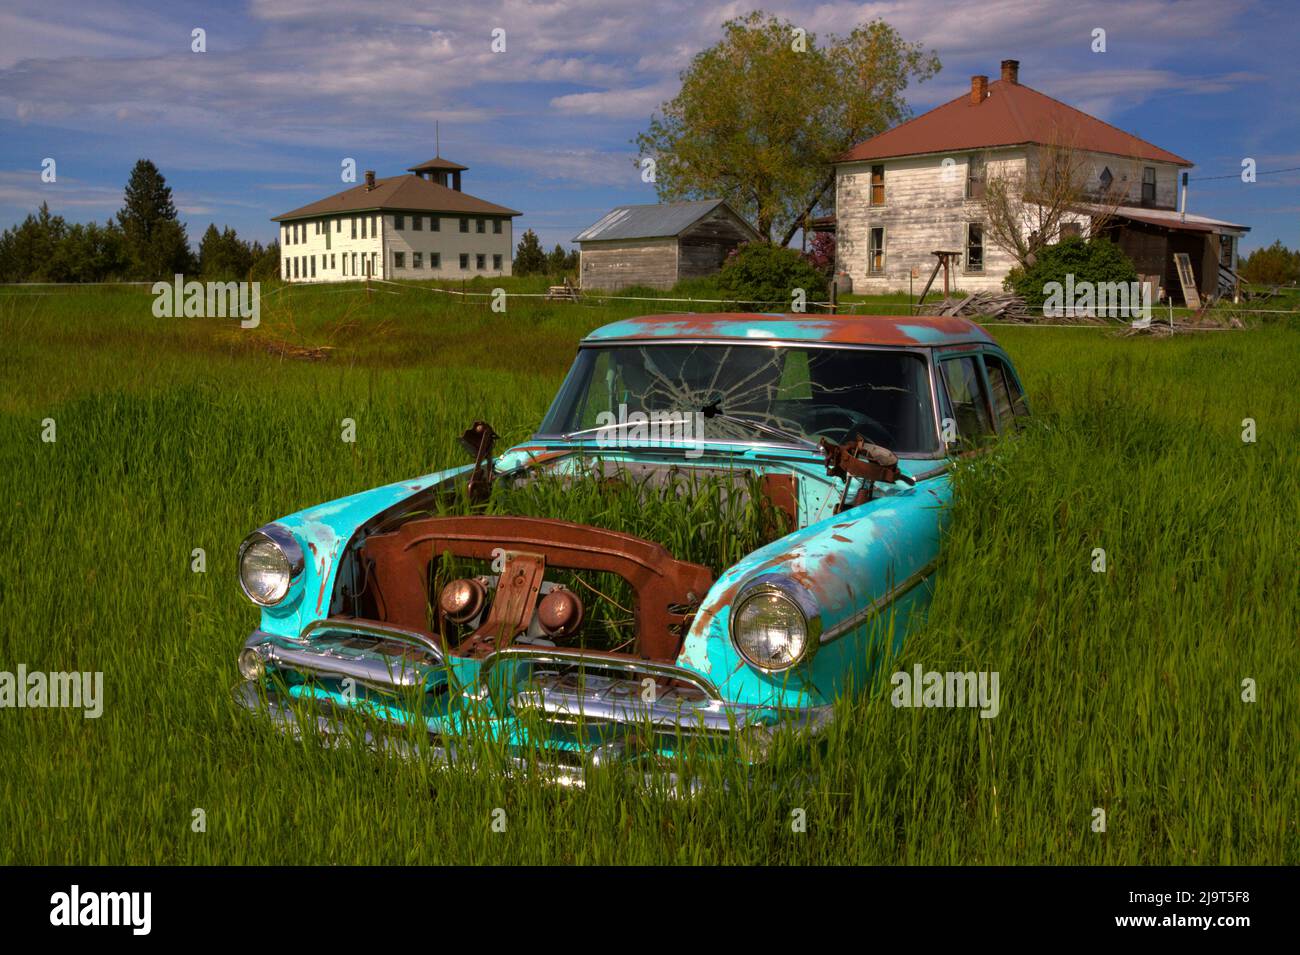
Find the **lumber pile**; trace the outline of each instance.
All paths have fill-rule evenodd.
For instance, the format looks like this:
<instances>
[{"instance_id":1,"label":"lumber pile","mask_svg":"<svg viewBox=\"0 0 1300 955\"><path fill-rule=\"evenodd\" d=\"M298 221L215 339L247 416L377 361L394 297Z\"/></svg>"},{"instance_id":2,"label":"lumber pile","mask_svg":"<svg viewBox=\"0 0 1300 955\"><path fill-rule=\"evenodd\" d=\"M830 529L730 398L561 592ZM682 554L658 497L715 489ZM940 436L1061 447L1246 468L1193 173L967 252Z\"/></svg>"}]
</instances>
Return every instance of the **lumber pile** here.
<instances>
[{"instance_id":1,"label":"lumber pile","mask_svg":"<svg viewBox=\"0 0 1300 955\"><path fill-rule=\"evenodd\" d=\"M950 316L996 318L1012 321L1031 321L1035 318L1022 299L1013 293L1005 292L985 291L968 295L962 298L946 298L937 304L931 314Z\"/></svg>"},{"instance_id":2,"label":"lumber pile","mask_svg":"<svg viewBox=\"0 0 1300 955\"><path fill-rule=\"evenodd\" d=\"M579 298L579 290L566 276L562 285L549 286L545 298L546 301L568 301L577 302Z\"/></svg>"}]
</instances>

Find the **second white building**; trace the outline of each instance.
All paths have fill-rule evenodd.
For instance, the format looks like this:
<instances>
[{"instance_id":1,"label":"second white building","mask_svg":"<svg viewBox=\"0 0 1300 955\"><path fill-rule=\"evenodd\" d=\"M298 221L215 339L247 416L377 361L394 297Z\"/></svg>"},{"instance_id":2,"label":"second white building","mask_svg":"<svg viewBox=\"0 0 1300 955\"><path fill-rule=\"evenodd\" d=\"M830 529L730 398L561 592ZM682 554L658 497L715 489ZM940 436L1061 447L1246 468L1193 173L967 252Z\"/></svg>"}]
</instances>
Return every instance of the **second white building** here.
<instances>
[{"instance_id":1,"label":"second white building","mask_svg":"<svg viewBox=\"0 0 1300 955\"><path fill-rule=\"evenodd\" d=\"M461 175L468 167L437 157L408 169L407 175L376 179L373 171L366 171L364 183L273 218L280 223L281 277L292 282L337 282L376 279L449 279L510 275L513 244L512 218L522 213L462 192Z\"/></svg>"}]
</instances>

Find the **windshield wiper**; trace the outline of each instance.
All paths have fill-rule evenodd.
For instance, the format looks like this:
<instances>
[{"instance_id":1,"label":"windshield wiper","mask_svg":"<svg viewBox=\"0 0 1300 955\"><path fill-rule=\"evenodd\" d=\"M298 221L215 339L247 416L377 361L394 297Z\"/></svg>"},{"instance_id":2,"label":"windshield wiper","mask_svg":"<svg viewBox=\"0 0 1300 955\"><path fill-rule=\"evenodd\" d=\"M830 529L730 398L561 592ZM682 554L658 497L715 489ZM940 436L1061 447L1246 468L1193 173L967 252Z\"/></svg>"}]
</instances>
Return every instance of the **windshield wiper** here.
<instances>
[{"instance_id":1,"label":"windshield wiper","mask_svg":"<svg viewBox=\"0 0 1300 955\"><path fill-rule=\"evenodd\" d=\"M819 445L807 439L758 422L737 417L723 412L720 407L720 400L716 400L700 409L705 419L716 418L735 424L751 428L789 443L816 451L820 451Z\"/></svg>"}]
</instances>

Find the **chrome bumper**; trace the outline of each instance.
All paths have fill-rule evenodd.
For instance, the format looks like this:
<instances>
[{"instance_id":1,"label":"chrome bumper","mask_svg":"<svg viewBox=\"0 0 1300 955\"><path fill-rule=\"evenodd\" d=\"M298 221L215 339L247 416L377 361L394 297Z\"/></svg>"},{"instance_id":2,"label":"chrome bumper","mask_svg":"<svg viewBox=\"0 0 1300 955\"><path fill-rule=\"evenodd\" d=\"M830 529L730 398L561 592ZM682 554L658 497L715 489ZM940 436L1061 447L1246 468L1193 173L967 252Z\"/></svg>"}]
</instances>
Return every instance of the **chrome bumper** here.
<instances>
[{"instance_id":1,"label":"chrome bumper","mask_svg":"<svg viewBox=\"0 0 1300 955\"><path fill-rule=\"evenodd\" d=\"M492 712L499 722L559 731L578 741L571 753L581 765L558 765L544 772L554 783L580 784L586 768L608 765L643 752L646 737L668 742L665 751L673 750L677 741L696 739L726 740L736 743L745 762L761 761L774 732L790 730L813 736L831 720L830 705L790 710L725 701L709 680L684 668L650 661L585 654L580 651L512 645L484 658L473 679L462 684L452 675L456 665L423 635L359 622L326 620L312 625L298 639L254 631L241 653L254 654L264 667L332 680L351 679L392 699L440 686L453 706L461 699L467 712ZM318 731L336 736L343 732L339 716L346 708L336 702L311 710L311 700L289 701L254 680L235 687L235 700L248 709L266 713L279 727L296 735L302 731L294 711L311 712ZM456 737L429 730L427 745L416 746L364 729L365 745L389 748L447 763L456 762Z\"/></svg>"}]
</instances>

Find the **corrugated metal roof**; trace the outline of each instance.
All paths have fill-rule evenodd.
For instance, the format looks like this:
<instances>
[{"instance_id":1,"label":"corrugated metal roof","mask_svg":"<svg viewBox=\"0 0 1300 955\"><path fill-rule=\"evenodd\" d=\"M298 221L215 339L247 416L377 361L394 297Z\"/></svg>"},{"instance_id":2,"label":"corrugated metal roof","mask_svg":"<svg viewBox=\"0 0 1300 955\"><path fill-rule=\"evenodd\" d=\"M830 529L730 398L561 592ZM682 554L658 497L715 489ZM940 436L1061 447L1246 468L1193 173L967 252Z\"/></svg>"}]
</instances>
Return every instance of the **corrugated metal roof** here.
<instances>
[{"instance_id":1,"label":"corrugated metal roof","mask_svg":"<svg viewBox=\"0 0 1300 955\"><path fill-rule=\"evenodd\" d=\"M1123 156L1190 166L1192 162L1022 84L998 80L988 84L988 94L979 104L972 103L970 92L854 146L835 162L847 162L1035 143L1050 145L1061 139L1060 145Z\"/></svg>"},{"instance_id":2,"label":"corrugated metal roof","mask_svg":"<svg viewBox=\"0 0 1300 955\"><path fill-rule=\"evenodd\" d=\"M1111 210L1101 206L1091 206L1090 209L1098 212L1113 211L1114 215L1179 231L1188 231L1220 233L1225 231L1242 232L1251 231L1249 226L1189 213L1185 216L1174 210L1163 210L1129 206L1119 206Z\"/></svg>"},{"instance_id":3,"label":"corrugated metal roof","mask_svg":"<svg viewBox=\"0 0 1300 955\"><path fill-rule=\"evenodd\" d=\"M594 224L574 237L573 241L636 239L676 236L724 203L720 198L669 203L617 206Z\"/></svg>"}]
</instances>

